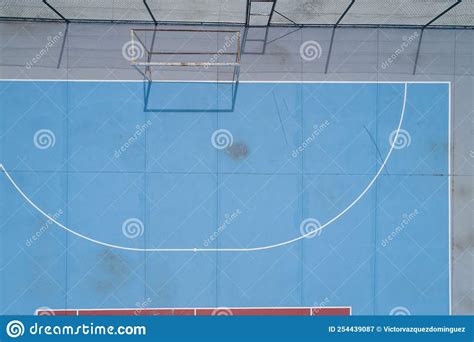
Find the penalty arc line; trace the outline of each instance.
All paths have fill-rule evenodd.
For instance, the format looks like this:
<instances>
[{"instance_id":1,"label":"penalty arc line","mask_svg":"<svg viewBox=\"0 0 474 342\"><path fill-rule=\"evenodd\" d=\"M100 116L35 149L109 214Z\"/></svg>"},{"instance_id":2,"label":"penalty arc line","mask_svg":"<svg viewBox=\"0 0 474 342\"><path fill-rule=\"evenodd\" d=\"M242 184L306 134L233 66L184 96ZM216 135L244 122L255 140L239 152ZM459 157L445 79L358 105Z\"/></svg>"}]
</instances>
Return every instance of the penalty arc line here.
<instances>
[{"instance_id":1,"label":"penalty arc line","mask_svg":"<svg viewBox=\"0 0 474 342\"><path fill-rule=\"evenodd\" d=\"M6 176L10 182L22 197L34 208L46 218L68 232L90 242L107 247L122 250L138 252L247 252L267 250L291 244L309 236L312 236L337 220L353 207L367 193L378 178L389 160L399 136L405 113L406 108L407 90L407 83L404 83L404 91L403 104L399 122L394 139L393 140L390 149L381 166L374 177L360 194L355 198L353 202L337 215L316 229L292 239L271 245L257 247L243 248L138 248L122 246L108 243L91 238L65 226L50 216L35 204L21 189L6 170L2 163L0 169Z\"/></svg>"}]
</instances>

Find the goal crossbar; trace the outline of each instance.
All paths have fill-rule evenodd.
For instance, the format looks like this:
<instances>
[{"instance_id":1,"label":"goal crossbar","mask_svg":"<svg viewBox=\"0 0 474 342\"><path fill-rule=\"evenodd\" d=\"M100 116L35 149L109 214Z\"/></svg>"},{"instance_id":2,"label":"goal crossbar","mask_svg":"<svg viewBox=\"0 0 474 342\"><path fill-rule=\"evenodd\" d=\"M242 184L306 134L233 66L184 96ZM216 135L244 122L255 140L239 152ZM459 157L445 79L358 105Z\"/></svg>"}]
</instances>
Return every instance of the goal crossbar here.
<instances>
[{"instance_id":1,"label":"goal crossbar","mask_svg":"<svg viewBox=\"0 0 474 342\"><path fill-rule=\"evenodd\" d=\"M177 67L202 67L206 69L210 67L234 67L234 76L237 75L240 66L241 54L241 35L239 30L195 29L176 29L162 28L148 29L140 28L138 29L131 29L131 44L130 48L132 53L129 59L132 66L146 79L151 82L152 80L152 68L164 66ZM212 33L233 35L229 40L226 35L226 41L221 48L211 51L160 51L155 48L155 44L156 34L160 32L170 32L196 34L205 34ZM173 56L171 55L180 56L209 56L210 58L206 61L187 60L185 61L153 61L152 57L161 56ZM143 41L142 34L152 34L152 38L149 46ZM232 57L227 61L219 61L220 56ZM234 48L231 43L236 43ZM230 49L235 51L228 51Z\"/></svg>"}]
</instances>

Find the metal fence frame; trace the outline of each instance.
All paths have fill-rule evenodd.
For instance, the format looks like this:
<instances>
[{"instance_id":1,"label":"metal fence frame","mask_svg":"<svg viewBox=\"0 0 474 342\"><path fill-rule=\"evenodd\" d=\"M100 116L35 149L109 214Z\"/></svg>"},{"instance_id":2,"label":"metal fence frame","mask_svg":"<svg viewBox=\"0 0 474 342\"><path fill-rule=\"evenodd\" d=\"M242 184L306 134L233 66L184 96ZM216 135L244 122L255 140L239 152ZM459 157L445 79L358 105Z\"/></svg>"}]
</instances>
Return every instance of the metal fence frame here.
<instances>
[{"instance_id":1,"label":"metal fence frame","mask_svg":"<svg viewBox=\"0 0 474 342\"><path fill-rule=\"evenodd\" d=\"M79 23L104 23L145 24L164 25L182 25L237 26L242 26L249 27L248 13L250 0L247 1L245 21L240 23L232 22L207 22L173 21L158 21L154 15L146 0L142 0L143 8L150 16L150 20L122 20L90 19L74 19L65 17L58 9L53 6L46 0L42 0L45 6L49 8L58 18L57 19L49 18L8 17L4 17L0 16L0 21L33 21ZM417 25L395 24L345 24L341 23L342 18L349 12L352 5L359 0L352 0L349 5L336 23L332 24L302 24L296 23L290 18L284 17L289 21L286 23L272 23L269 19L268 27L327 27L331 28L340 27L385 28L393 28L428 29L474 29L474 25L433 25L433 23L462 2L462 0L459 0L441 13L435 16L429 23ZM272 14L278 13L273 5Z\"/></svg>"}]
</instances>

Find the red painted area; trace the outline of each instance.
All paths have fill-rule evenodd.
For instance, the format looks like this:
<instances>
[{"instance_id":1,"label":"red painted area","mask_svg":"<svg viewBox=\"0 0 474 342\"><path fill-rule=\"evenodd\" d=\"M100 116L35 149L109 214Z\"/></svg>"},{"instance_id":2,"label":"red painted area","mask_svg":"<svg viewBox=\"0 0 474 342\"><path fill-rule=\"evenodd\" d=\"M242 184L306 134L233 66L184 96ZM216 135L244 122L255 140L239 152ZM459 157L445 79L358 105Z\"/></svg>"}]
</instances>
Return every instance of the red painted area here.
<instances>
[{"instance_id":1,"label":"red painted area","mask_svg":"<svg viewBox=\"0 0 474 342\"><path fill-rule=\"evenodd\" d=\"M193 309L145 309L143 315L167 316L194 316L195 314L195 310Z\"/></svg>"},{"instance_id":2,"label":"red painted area","mask_svg":"<svg viewBox=\"0 0 474 342\"><path fill-rule=\"evenodd\" d=\"M279 308L281 309L273 308L218 308L216 309L197 309L197 315L232 316L310 316L310 308Z\"/></svg>"},{"instance_id":3,"label":"red painted area","mask_svg":"<svg viewBox=\"0 0 474 342\"><path fill-rule=\"evenodd\" d=\"M130 316L139 315L135 313L139 310L137 309L125 309L121 310L109 309L106 309L102 310L78 310L78 314L81 316Z\"/></svg>"},{"instance_id":4,"label":"red painted area","mask_svg":"<svg viewBox=\"0 0 474 342\"><path fill-rule=\"evenodd\" d=\"M36 315L41 316L56 316L54 315L61 316L76 316L77 314L77 310L38 310L36 313Z\"/></svg>"},{"instance_id":5,"label":"red painted area","mask_svg":"<svg viewBox=\"0 0 474 342\"><path fill-rule=\"evenodd\" d=\"M86 309L82 310L60 310L38 311L36 315L55 315L62 316L69 315L112 316L147 316L151 315L158 316L346 316L351 315L351 307L322 307L278 308L273 308L269 307L267 308L174 308L150 308L142 309L138 308L134 309L108 309L90 310Z\"/></svg>"},{"instance_id":6,"label":"red painted area","mask_svg":"<svg viewBox=\"0 0 474 342\"><path fill-rule=\"evenodd\" d=\"M351 308L349 307L334 307L330 308L326 307L327 308L311 308L311 315L314 316L347 316L351 315Z\"/></svg>"}]
</instances>

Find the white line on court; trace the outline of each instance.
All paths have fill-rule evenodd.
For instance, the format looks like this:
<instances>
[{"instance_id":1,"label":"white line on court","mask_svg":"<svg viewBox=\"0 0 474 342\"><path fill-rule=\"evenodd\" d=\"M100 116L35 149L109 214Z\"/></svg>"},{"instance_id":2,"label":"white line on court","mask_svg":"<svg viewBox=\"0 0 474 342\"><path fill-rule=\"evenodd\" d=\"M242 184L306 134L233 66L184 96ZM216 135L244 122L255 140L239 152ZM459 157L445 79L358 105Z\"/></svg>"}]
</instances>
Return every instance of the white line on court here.
<instances>
[{"instance_id":1,"label":"white line on court","mask_svg":"<svg viewBox=\"0 0 474 342\"><path fill-rule=\"evenodd\" d=\"M35 204L21 189L6 170L2 163L0 168L14 187L27 202L34 208L49 220L70 233L78 237L99 245L116 249L139 252L249 252L267 250L291 244L316 233L320 231L340 218L356 204L368 192L383 170L393 151L398 138L405 114L407 94L407 81L404 84L404 92L403 103L400 118L395 137L390 147L390 149L381 166L374 177L360 194L355 198L353 202L342 211L317 229L289 240L284 241L279 243L265 246L246 248L138 248L122 246L108 243L97 240L81 234L76 231L65 226L50 216Z\"/></svg>"},{"instance_id":2,"label":"white line on court","mask_svg":"<svg viewBox=\"0 0 474 342\"><path fill-rule=\"evenodd\" d=\"M451 84L451 81L396 81L364 80L344 81L332 80L310 81L305 81L269 80L265 81L251 80L239 80L238 83L275 84L344 84ZM114 79L107 80L95 79L68 79L0 79L0 82L60 82L71 83L90 82L113 83L143 83L144 79L124 79L120 80ZM234 81L218 80L190 80L180 79L178 80L164 79L162 80L155 80L154 83L235 83Z\"/></svg>"}]
</instances>

